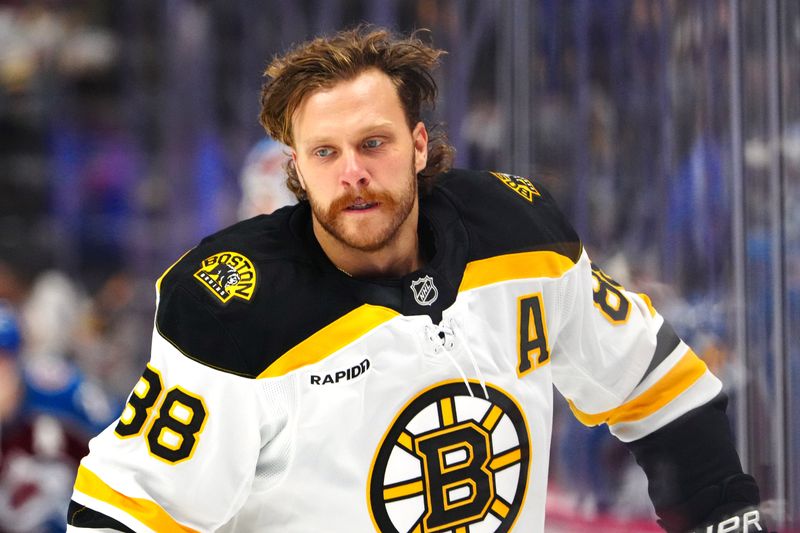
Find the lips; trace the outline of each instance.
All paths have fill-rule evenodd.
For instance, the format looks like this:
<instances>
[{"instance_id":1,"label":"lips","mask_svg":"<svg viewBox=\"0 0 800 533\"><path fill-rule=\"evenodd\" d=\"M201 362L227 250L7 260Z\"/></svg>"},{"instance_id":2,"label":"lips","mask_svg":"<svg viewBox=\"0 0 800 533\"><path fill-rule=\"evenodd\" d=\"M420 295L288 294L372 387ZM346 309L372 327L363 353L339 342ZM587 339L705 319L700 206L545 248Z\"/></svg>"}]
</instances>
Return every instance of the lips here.
<instances>
[{"instance_id":1,"label":"lips","mask_svg":"<svg viewBox=\"0 0 800 533\"><path fill-rule=\"evenodd\" d=\"M375 201L367 201L360 197L357 198L351 203L345 207L345 210L350 211L362 211L370 209L379 205L379 202Z\"/></svg>"}]
</instances>

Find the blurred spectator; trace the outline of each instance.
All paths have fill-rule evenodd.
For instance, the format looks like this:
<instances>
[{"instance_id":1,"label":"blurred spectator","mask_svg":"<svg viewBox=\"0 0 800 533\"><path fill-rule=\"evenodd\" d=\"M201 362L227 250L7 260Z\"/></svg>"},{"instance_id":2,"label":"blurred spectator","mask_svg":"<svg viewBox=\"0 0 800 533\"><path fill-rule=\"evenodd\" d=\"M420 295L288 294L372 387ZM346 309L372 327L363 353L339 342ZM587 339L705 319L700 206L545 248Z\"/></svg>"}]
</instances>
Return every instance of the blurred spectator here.
<instances>
[{"instance_id":1,"label":"blurred spectator","mask_svg":"<svg viewBox=\"0 0 800 533\"><path fill-rule=\"evenodd\" d=\"M63 531L66 512L78 462L86 452L89 438L111 421L112 409L99 388L86 381L77 367L60 359L40 357L31 363L21 359L22 337L16 314L9 304L0 301L0 533L46 533Z\"/></svg>"},{"instance_id":2,"label":"blurred spectator","mask_svg":"<svg viewBox=\"0 0 800 533\"><path fill-rule=\"evenodd\" d=\"M81 308L85 305L86 297L66 274L57 270L47 270L38 275L34 280L23 302L18 306L25 329L25 355L28 359L55 354L64 354L68 352L79 320Z\"/></svg>"},{"instance_id":3,"label":"blurred spectator","mask_svg":"<svg viewBox=\"0 0 800 533\"><path fill-rule=\"evenodd\" d=\"M123 270L110 275L89 301L82 306L76 329L73 334L70 352L73 358L84 371L103 384L104 390L116 401L123 403L138 377L137 371L149 359L149 346L153 319L152 300L153 288L151 280L138 279Z\"/></svg>"},{"instance_id":4,"label":"blurred spectator","mask_svg":"<svg viewBox=\"0 0 800 533\"><path fill-rule=\"evenodd\" d=\"M56 67L60 73L69 76L81 75L106 69L118 58L118 44L113 34L106 28L90 25L83 14L67 5L58 7L42 2L32 2L28 5L17 7L0 6L0 85L10 92L19 92L31 90L37 81L37 76L41 76L47 68Z\"/></svg>"},{"instance_id":5,"label":"blurred spectator","mask_svg":"<svg viewBox=\"0 0 800 533\"><path fill-rule=\"evenodd\" d=\"M16 358L21 342L21 334L15 318L9 305L4 302L0 308L0 421L6 421L15 409L20 387L19 377L15 371Z\"/></svg>"},{"instance_id":6,"label":"blurred spectator","mask_svg":"<svg viewBox=\"0 0 800 533\"><path fill-rule=\"evenodd\" d=\"M462 137L467 145L468 154L468 166L472 168L493 168L501 152L501 144L507 124L505 124L504 117L497 103L487 98L484 98L476 102L471 108L464 120L463 125Z\"/></svg>"},{"instance_id":7,"label":"blurred spectator","mask_svg":"<svg viewBox=\"0 0 800 533\"><path fill-rule=\"evenodd\" d=\"M289 152L287 147L270 139L266 138L257 143L250 151L246 158L240 179L242 191L242 197L238 212L239 219L243 220L261 214L268 214L283 206L295 204L297 200L285 185L286 174L283 169L283 165L289 158Z\"/></svg>"}]
</instances>

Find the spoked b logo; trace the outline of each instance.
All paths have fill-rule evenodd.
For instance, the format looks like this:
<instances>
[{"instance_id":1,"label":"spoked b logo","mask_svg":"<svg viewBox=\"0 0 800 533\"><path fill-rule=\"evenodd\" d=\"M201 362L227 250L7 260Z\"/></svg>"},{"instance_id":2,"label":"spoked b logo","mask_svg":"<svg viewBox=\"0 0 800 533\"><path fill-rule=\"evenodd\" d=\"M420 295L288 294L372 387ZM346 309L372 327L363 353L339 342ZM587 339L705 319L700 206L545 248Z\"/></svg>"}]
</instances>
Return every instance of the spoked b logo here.
<instances>
[{"instance_id":1,"label":"spoked b logo","mask_svg":"<svg viewBox=\"0 0 800 533\"><path fill-rule=\"evenodd\" d=\"M410 401L401 411L381 442L374 458L369 480L368 501L375 528L382 532L445 532L474 525L481 525L481 531L505 532L510 530L518 515L525 495L531 458L529 433L523 413L510 395L487 383L488 397L479 383L470 382L471 396L462 381L448 381L429 388Z\"/></svg>"}]
</instances>

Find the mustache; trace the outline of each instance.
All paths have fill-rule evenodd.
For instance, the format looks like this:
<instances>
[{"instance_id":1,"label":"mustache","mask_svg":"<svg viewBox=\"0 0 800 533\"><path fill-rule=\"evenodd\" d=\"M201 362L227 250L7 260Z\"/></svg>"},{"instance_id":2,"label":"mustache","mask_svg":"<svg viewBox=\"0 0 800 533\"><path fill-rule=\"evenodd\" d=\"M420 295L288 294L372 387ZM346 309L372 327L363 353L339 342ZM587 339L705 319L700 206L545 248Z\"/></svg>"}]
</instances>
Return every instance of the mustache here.
<instances>
[{"instance_id":1,"label":"mustache","mask_svg":"<svg viewBox=\"0 0 800 533\"><path fill-rule=\"evenodd\" d=\"M393 203L393 198L388 193L379 191L354 191L344 193L332 201L328 209L328 213L335 213L343 210L357 203L378 203L386 205Z\"/></svg>"}]
</instances>

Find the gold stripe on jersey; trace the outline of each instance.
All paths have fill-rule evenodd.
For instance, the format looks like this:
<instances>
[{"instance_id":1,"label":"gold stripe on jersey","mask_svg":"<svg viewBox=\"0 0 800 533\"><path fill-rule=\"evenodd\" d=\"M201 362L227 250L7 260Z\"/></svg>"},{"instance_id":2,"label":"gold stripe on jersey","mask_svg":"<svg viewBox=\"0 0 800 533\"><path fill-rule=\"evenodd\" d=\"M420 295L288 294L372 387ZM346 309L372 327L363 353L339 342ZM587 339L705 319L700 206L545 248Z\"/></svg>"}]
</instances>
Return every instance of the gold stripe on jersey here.
<instances>
[{"instance_id":1,"label":"gold stripe on jersey","mask_svg":"<svg viewBox=\"0 0 800 533\"><path fill-rule=\"evenodd\" d=\"M132 517L155 531L168 533L177 532L188 532L197 533L197 531L182 525L177 522L156 503L146 499L129 497L111 488L89 469L81 465L78 470L75 486L76 490L88 496L104 502L125 512Z\"/></svg>"},{"instance_id":2,"label":"gold stripe on jersey","mask_svg":"<svg viewBox=\"0 0 800 533\"><path fill-rule=\"evenodd\" d=\"M258 378L268 378L281 376L301 367L319 362L331 354L361 337L369 331L399 315L396 311L384 307L364 304L343 316L321 329L292 348L276 360L260 373Z\"/></svg>"},{"instance_id":3,"label":"gold stripe on jersey","mask_svg":"<svg viewBox=\"0 0 800 533\"><path fill-rule=\"evenodd\" d=\"M569 403L570 407L577 419L586 426L595 426L604 422L610 426L622 422L631 422L643 419L659 410L678 396L699 379L707 370L707 366L690 348L683 357L658 381L646 391L635 398L616 408L605 412L594 414L585 413L577 408L571 400Z\"/></svg>"},{"instance_id":4,"label":"gold stripe on jersey","mask_svg":"<svg viewBox=\"0 0 800 533\"><path fill-rule=\"evenodd\" d=\"M554 251L531 251L511 254L501 255L485 259L473 261L467 264L462 281L458 290L461 292L499 282L527 278L558 278L574 266L574 262L569 258Z\"/></svg>"}]
</instances>

